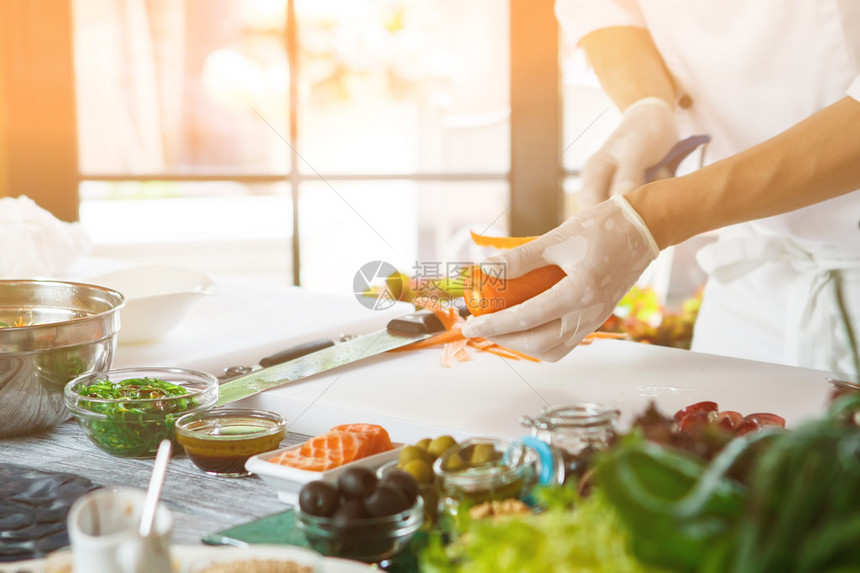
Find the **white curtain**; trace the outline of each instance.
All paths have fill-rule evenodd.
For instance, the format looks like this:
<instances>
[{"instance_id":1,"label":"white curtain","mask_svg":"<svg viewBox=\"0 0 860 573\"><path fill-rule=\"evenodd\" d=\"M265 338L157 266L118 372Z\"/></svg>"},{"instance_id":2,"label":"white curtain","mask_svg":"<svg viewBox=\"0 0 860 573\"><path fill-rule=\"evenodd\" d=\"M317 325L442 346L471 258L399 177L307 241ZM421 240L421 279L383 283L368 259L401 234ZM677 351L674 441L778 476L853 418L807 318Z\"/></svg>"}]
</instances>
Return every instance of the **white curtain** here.
<instances>
[{"instance_id":1,"label":"white curtain","mask_svg":"<svg viewBox=\"0 0 860 573\"><path fill-rule=\"evenodd\" d=\"M141 173L162 171L179 150L169 147L178 143L178 139L164 136L179 125L182 111L185 37L185 17L184 2L169 0L73 0L80 165L84 173L126 172Z\"/></svg>"}]
</instances>

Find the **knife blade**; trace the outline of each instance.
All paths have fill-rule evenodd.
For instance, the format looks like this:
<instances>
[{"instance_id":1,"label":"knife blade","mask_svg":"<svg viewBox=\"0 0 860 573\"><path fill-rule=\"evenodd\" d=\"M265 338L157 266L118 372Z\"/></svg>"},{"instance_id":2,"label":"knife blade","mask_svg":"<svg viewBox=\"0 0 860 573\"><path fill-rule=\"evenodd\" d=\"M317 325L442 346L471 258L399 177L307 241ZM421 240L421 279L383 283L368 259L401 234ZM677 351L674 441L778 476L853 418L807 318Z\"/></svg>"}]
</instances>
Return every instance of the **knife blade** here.
<instances>
[{"instance_id":1,"label":"knife blade","mask_svg":"<svg viewBox=\"0 0 860 573\"><path fill-rule=\"evenodd\" d=\"M267 356L260 360L257 366L239 365L231 366L224 369L224 373L218 377L220 384L258 370L288 361L299 357L334 345L335 341L331 339L324 338L301 343L271 355Z\"/></svg>"},{"instance_id":2,"label":"knife blade","mask_svg":"<svg viewBox=\"0 0 860 573\"><path fill-rule=\"evenodd\" d=\"M422 340L445 330L444 326L436 315L427 311L420 311L391 320L384 329L355 337L343 342L282 363L267 367L227 381L220 385L217 406L221 406L259 393L269 389L300 381L310 376Z\"/></svg>"}]
</instances>

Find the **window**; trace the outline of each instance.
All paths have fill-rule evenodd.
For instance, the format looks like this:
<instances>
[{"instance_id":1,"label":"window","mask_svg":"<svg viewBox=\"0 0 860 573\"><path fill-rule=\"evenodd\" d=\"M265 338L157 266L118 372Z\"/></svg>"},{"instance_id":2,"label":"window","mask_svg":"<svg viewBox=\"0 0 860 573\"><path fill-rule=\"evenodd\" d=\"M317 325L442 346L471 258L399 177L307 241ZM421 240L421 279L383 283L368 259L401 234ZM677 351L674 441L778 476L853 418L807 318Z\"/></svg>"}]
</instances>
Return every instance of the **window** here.
<instances>
[{"instance_id":1,"label":"window","mask_svg":"<svg viewBox=\"0 0 860 573\"><path fill-rule=\"evenodd\" d=\"M473 224L506 233L510 161L509 40L508 10L497 1L351 0L196 0L148 2L141 0L73 1L81 203L79 217L98 243L98 253L192 262L211 271L248 273L256 265L269 278L339 292L350 290L355 269L370 259L388 260L408 273L417 260L450 260L469 248L464 229Z\"/></svg>"}]
</instances>

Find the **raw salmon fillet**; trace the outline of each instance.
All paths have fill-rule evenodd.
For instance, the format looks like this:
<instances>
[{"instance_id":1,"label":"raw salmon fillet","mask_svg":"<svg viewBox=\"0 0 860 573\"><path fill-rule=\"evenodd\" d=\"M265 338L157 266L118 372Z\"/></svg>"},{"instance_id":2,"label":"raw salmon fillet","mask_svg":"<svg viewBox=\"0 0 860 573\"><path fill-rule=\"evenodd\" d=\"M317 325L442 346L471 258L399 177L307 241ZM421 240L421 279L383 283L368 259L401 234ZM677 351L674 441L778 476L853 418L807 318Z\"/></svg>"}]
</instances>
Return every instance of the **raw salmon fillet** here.
<instances>
[{"instance_id":1,"label":"raw salmon fillet","mask_svg":"<svg viewBox=\"0 0 860 573\"><path fill-rule=\"evenodd\" d=\"M310 439L301 446L290 449L269 460L270 462L310 471L324 471L335 468L365 456L368 448L368 439L360 434L345 432L329 432Z\"/></svg>"},{"instance_id":2,"label":"raw salmon fillet","mask_svg":"<svg viewBox=\"0 0 860 573\"><path fill-rule=\"evenodd\" d=\"M351 424L343 424L332 428L332 431L343 431L361 434L367 437L369 441L369 452L365 455L372 455L393 449L393 446L388 433L384 428L378 425L362 423L353 423Z\"/></svg>"},{"instance_id":3,"label":"raw salmon fillet","mask_svg":"<svg viewBox=\"0 0 860 573\"><path fill-rule=\"evenodd\" d=\"M269 459L269 462L309 471L325 471L377 453L394 449L386 430L380 426L369 424L345 424L336 427L328 432L311 438L299 447L291 448Z\"/></svg>"},{"instance_id":4,"label":"raw salmon fillet","mask_svg":"<svg viewBox=\"0 0 860 573\"><path fill-rule=\"evenodd\" d=\"M300 453L299 448L295 448L286 451L270 459L269 462L296 468L307 471L322 472L333 468L339 465L335 460L324 457L317 458L304 456Z\"/></svg>"}]
</instances>

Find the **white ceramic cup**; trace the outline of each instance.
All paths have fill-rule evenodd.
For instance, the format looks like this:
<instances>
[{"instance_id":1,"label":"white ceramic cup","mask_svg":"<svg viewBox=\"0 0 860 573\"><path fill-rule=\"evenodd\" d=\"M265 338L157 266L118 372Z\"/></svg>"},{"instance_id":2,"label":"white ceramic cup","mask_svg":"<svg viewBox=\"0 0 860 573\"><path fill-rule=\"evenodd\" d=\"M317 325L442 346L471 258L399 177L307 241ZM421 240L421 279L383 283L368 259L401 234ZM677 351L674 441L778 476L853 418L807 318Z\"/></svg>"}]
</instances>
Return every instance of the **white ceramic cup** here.
<instances>
[{"instance_id":1,"label":"white ceramic cup","mask_svg":"<svg viewBox=\"0 0 860 573\"><path fill-rule=\"evenodd\" d=\"M146 493L142 490L127 488L104 488L85 494L72 505L68 517L68 528L72 551L75 572L98 573L172 573L170 547L173 525L172 515L163 504L159 504L151 534L146 537L140 537L139 528Z\"/></svg>"}]
</instances>

